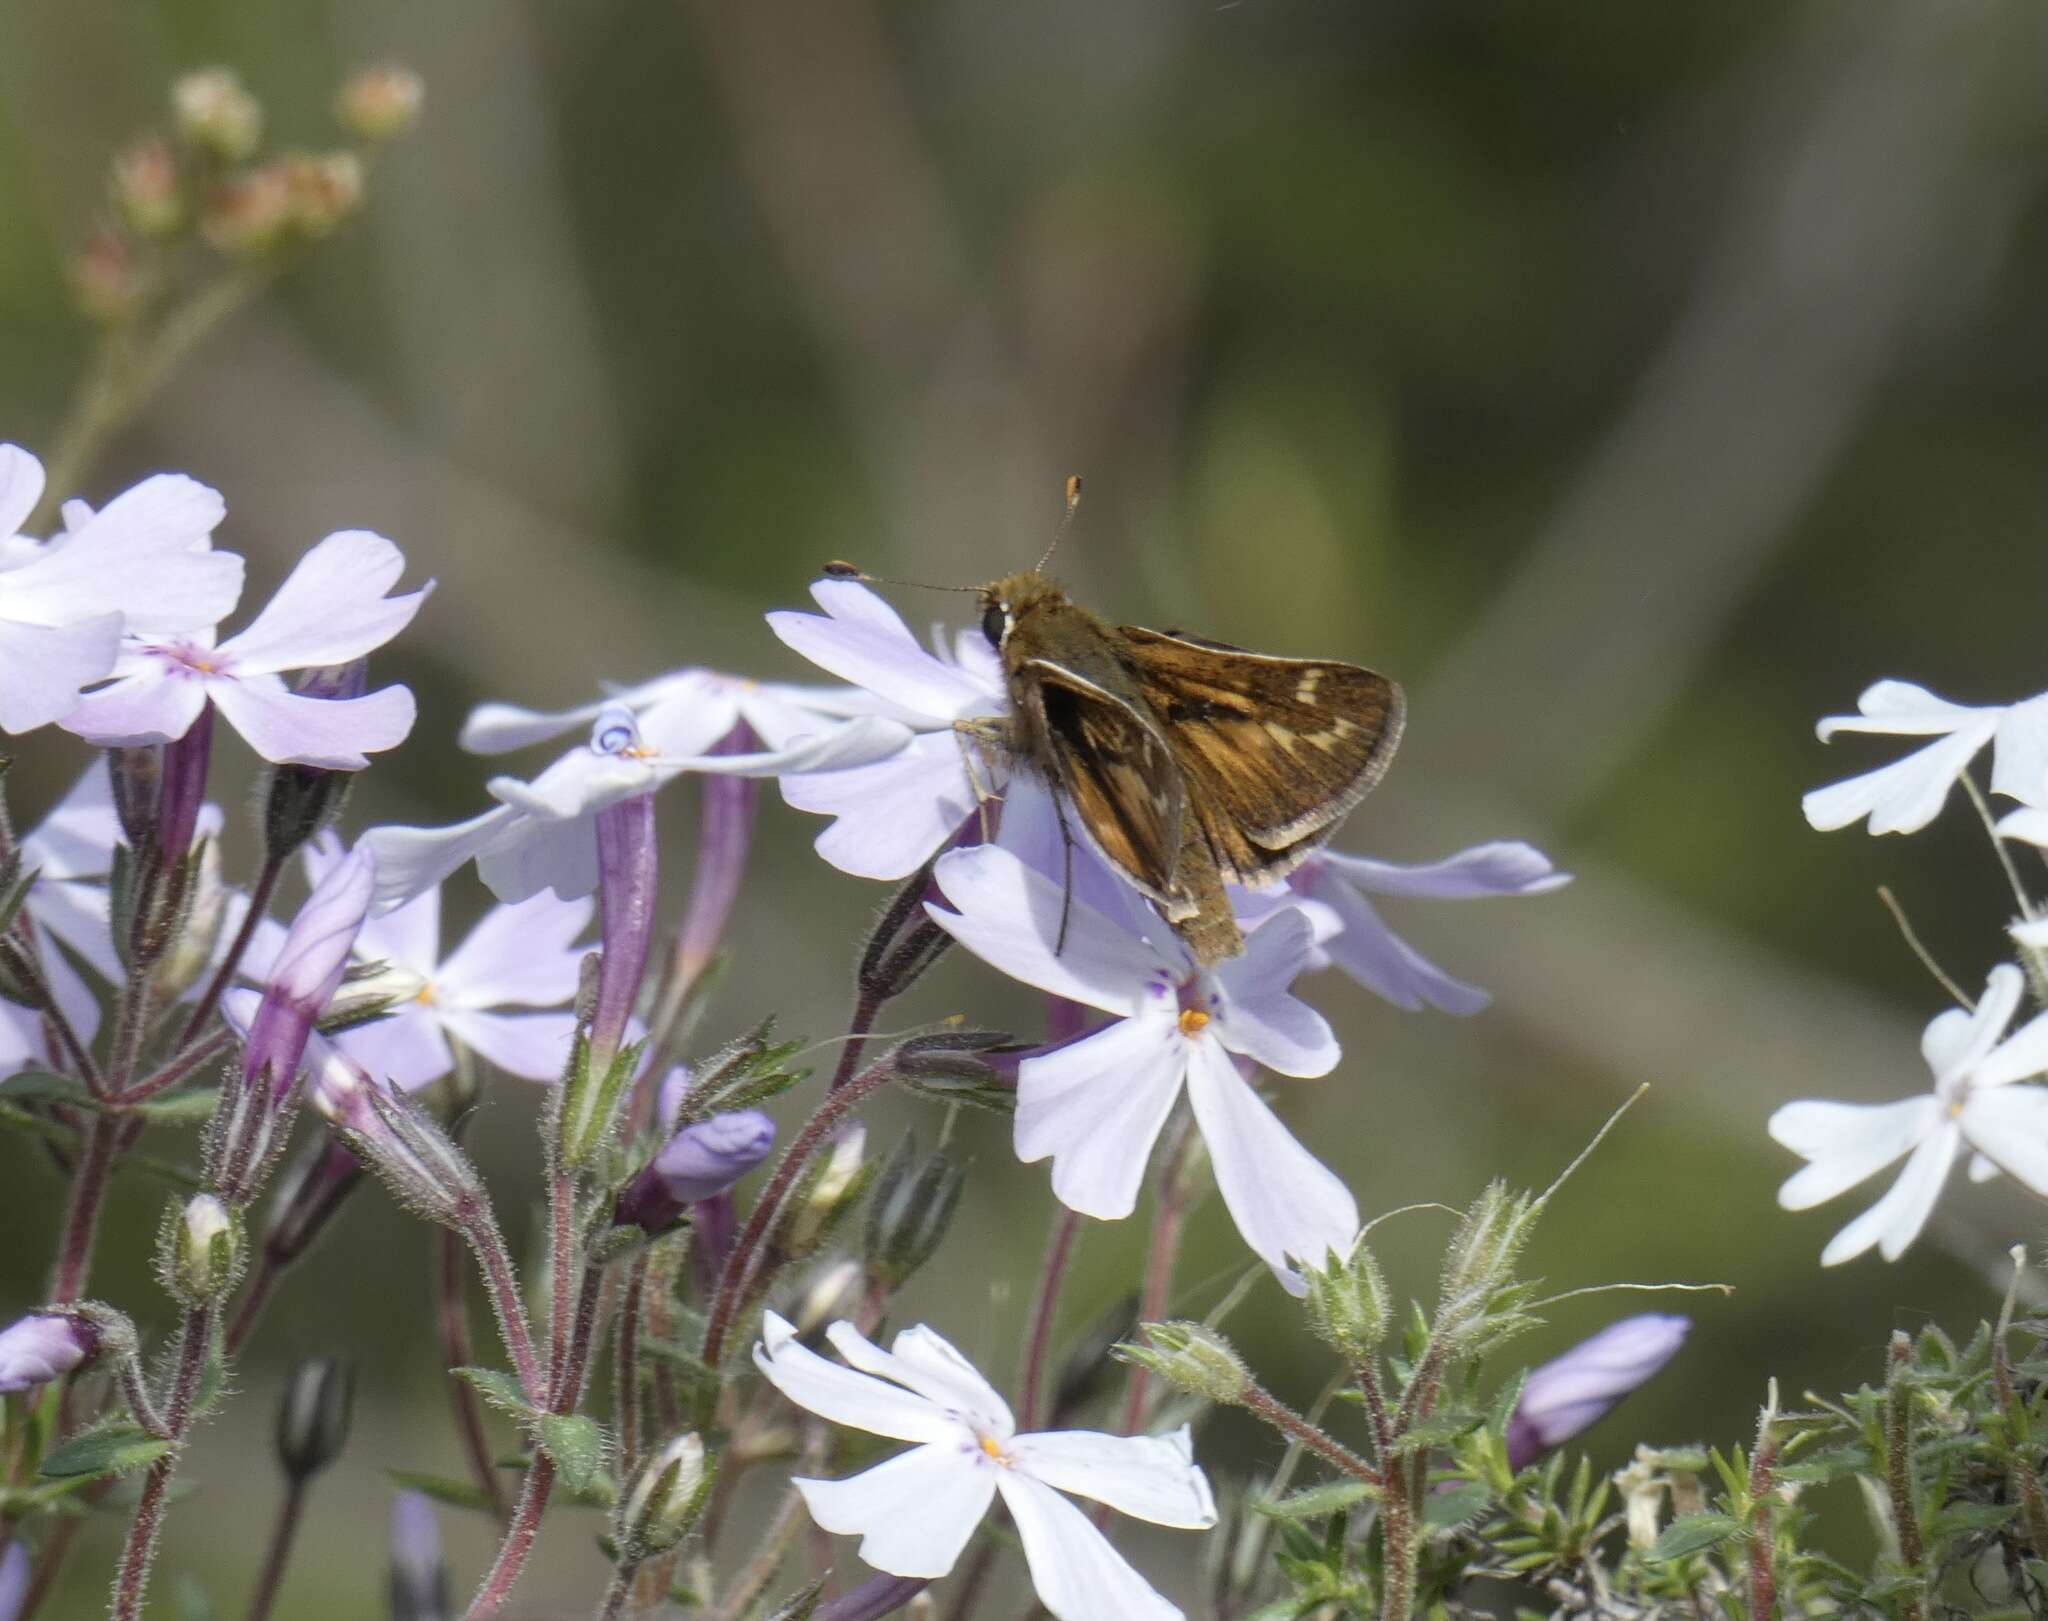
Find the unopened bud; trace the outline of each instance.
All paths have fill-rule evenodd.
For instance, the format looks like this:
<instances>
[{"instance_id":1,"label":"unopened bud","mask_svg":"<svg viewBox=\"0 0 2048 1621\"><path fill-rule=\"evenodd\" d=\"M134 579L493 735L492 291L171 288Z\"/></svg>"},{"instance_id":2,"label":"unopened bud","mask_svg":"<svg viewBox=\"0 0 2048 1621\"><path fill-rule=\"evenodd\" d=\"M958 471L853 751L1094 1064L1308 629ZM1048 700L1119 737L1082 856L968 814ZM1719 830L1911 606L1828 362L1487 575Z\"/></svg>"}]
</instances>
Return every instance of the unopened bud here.
<instances>
[{"instance_id":1,"label":"unopened bud","mask_svg":"<svg viewBox=\"0 0 2048 1621\"><path fill-rule=\"evenodd\" d=\"M78 1312L56 1310L31 1312L0 1330L0 1394L22 1393L70 1373L90 1360L101 1347L101 1330Z\"/></svg>"},{"instance_id":2,"label":"unopened bud","mask_svg":"<svg viewBox=\"0 0 2048 1621\"><path fill-rule=\"evenodd\" d=\"M1390 1299L1384 1278L1371 1249L1360 1239L1348 1260L1327 1251L1323 1269L1302 1267L1309 1327L1348 1363L1356 1367L1368 1361L1384 1339L1390 1318Z\"/></svg>"},{"instance_id":3,"label":"unopened bud","mask_svg":"<svg viewBox=\"0 0 2048 1621\"><path fill-rule=\"evenodd\" d=\"M180 1205L174 1201L168 1209L159 1254L160 1278L168 1292L189 1309L223 1300L239 1281L245 1260L239 1217L215 1195L200 1192Z\"/></svg>"},{"instance_id":4,"label":"unopened bud","mask_svg":"<svg viewBox=\"0 0 2048 1621\"><path fill-rule=\"evenodd\" d=\"M293 154L284 160L292 223L305 235L316 239L329 235L360 206L364 183L361 162L352 152L338 151L320 154Z\"/></svg>"},{"instance_id":5,"label":"unopened bud","mask_svg":"<svg viewBox=\"0 0 2048 1621\"><path fill-rule=\"evenodd\" d=\"M345 127L366 141L385 142L408 133L418 121L425 91L420 76L406 67L388 63L359 72L345 82L337 98L336 113Z\"/></svg>"},{"instance_id":6,"label":"unopened bud","mask_svg":"<svg viewBox=\"0 0 2048 1621\"><path fill-rule=\"evenodd\" d=\"M229 890L225 883L217 840L206 838L195 853L183 926L170 940L164 952L150 971L149 984L154 1001L164 1006L176 1002L211 967L226 912Z\"/></svg>"},{"instance_id":7,"label":"unopened bud","mask_svg":"<svg viewBox=\"0 0 2048 1621\"><path fill-rule=\"evenodd\" d=\"M133 318L141 305L144 283L132 241L117 228L104 227L96 231L81 252L70 263L70 279L77 306L88 319L106 326L118 326Z\"/></svg>"},{"instance_id":8,"label":"unopened bud","mask_svg":"<svg viewBox=\"0 0 2048 1621\"><path fill-rule=\"evenodd\" d=\"M1186 1320L1140 1325L1147 1344L1124 1343L1114 1351L1120 1359L1148 1369L1182 1389L1222 1405L1236 1405L1253 1385L1251 1374L1227 1340L1202 1324Z\"/></svg>"},{"instance_id":9,"label":"unopened bud","mask_svg":"<svg viewBox=\"0 0 2048 1621\"><path fill-rule=\"evenodd\" d=\"M140 848L153 839L161 790L162 760L159 746L137 746L111 749L106 752L112 798L121 830L130 846Z\"/></svg>"},{"instance_id":10,"label":"unopened bud","mask_svg":"<svg viewBox=\"0 0 2048 1621\"><path fill-rule=\"evenodd\" d=\"M697 1434L687 1433L673 1438L646 1459L612 1512L612 1533L622 1560L637 1561L675 1547L691 1529L703 1510L713 1479L713 1462Z\"/></svg>"},{"instance_id":11,"label":"unopened bud","mask_svg":"<svg viewBox=\"0 0 2048 1621\"><path fill-rule=\"evenodd\" d=\"M485 1195L476 1172L448 1132L405 1099L396 1096L333 1045L316 1036L308 1044L307 1096L313 1107L336 1127L350 1151L377 1172L398 1199L424 1218L449 1224Z\"/></svg>"},{"instance_id":12,"label":"unopened bud","mask_svg":"<svg viewBox=\"0 0 2048 1621\"><path fill-rule=\"evenodd\" d=\"M687 1207L729 1189L768 1156L775 1139L775 1122L760 1109L723 1112L687 1125L675 1133L643 1171L620 1194L613 1219L620 1224L636 1224L652 1236L673 1226Z\"/></svg>"},{"instance_id":13,"label":"unopened bud","mask_svg":"<svg viewBox=\"0 0 2048 1621\"><path fill-rule=\"evenodd\" d=\"M184 200L175 159L167 142L152 136L115 157L113 169L113 199L125 223L140 237L159 238L173 235L184 222Z\"/></svg>"},{"instance_id":14,"label":"unopened bud","mask_svg":"<svg viewBox=\"0 0 2048 1621\"><path fill-rule=\"evenodd\" d=\"M392 1621L451 1621L454 1614L450 1573L443 1556L432 1502L420 1491L399 1491L393 1503L389 1550L389 1613Z\"/></svg>"},{"instance_id":15,"label":"unopened bud","mask_svg":"<svg viewBox=\"0 0 2048 1621\"><path fill-rule=\"evenodd\" d=\"M777 1245L788 1258L801 1259L818 1251L855 1207L871 1179L875 1168L865 1162L866 1130L856 1122L839 1130L828 1153L809 1168L777 1236Z\"/></svg>"},{"instance_id":16,"label":"unopened bud","mask_svg":"<svg viewBox=\"0 0 2048 1621\"><path fill-rule=\"evenodd\" d=\"M800 1339L817 1338L832 1323L852 1316L864 1287L864 1274L862 1265L847 1256L821 1263L803 1283L792 1304L790 1318Z\"/></svg>"},{"instance_id":17,"label":"unopened bud","mask_svg":"<svg viewBox=\"0 0 2048 1621\"><path fill-rule=\"evenodd\" d=\"M281 862L333 823L342 808L355 773L299 764L271 766L263 793L263 831L266 860ZM362 696L367 691L367 661L360 658L341 665L321 667L303 672L294 683L295 696L326 701L347 700Z\"/></svg>"},{"instance_id":18,"label":"unopened bud","mask_svg":"<svg viewBox=\"0 0 2048 1621\"><path fill-rule=\"evenodd\" d=\"M213 248L231 257L260 260L280 247L293 220L293 195L289 177L283 164L272 163L225 178L208 190L201 209L200 232Z\"/></svg>"},{"instance_id":19,"label":"unopened bud","mask_svg":"<svg viewBox=\"0 0 2048 1621\"><path fill-rule=\"evenodd\" d=\"M865 1253L868 1273L889 1289L899 1288L933 1256L950 1224L964 1188L965 1172L940 1153L921 1158L913 1135L906 1134L880 1171L868 1210L865 1237Z\"/></svg>"},{"instance_id":20,"label":"unopened bud","mask_svg":"<svg viewBox=\"0 0 2048 1621\"><path fill-rule=\"evenodd\" d=\"M172 101L177 131L183 139L228 163L240 163L254 152L262 136L262 113L260 105L229 69L215 68L184 75L173 84Z\"/></svg>"},{"instance_id":21,"label":"unopened bud","mask_svg":"<svg viewBox=\"0 0 2048 1621\"><path fill-rule=\"evenodd\" d=\"M276 1446L280 1464L289 1479L302 1483L334 1463L344 1446L351 1426L354 1392L353 1366L341 1358L317 1356L303 1359L293 1369L286 1382L277 1415Z\"/></svg>"},{"instance_id":22,"label":"unopened bud","mask_svg":"<svg viewBox=\"0 0 2048 1621\"><path fill-rule=\"evenodd\" d=\"M1676 1355L1690 1330L1690 1319L1675 1314L1645 1314L1621 1320L1529 1373L1506 1431L1510 1467L1519 1471L1550 1450L1583 1432L1656 1374Z\"/></svg>"}]
</instances>

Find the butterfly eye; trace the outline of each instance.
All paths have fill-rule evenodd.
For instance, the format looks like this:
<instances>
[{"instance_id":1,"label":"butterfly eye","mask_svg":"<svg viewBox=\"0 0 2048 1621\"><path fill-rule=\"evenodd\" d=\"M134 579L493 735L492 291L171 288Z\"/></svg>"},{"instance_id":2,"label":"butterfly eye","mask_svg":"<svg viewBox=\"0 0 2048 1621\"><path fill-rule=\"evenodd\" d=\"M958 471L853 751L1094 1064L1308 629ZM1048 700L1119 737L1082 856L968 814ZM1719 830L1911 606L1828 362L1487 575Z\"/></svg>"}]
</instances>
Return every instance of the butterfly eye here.
<instances>
[{"instance_id":1,"label":"butterfly eye","mask_svg":"<svg viewBox=\"0 0 2048 1621\"><path fill-rule=\"evenodd\" d=\"M1000 650L1005 636L1010 626L1010 618L1007 608L1000 603L993 603L985 610L982 625L985 637L992 647Z\"/></svg>"}]
</instances>

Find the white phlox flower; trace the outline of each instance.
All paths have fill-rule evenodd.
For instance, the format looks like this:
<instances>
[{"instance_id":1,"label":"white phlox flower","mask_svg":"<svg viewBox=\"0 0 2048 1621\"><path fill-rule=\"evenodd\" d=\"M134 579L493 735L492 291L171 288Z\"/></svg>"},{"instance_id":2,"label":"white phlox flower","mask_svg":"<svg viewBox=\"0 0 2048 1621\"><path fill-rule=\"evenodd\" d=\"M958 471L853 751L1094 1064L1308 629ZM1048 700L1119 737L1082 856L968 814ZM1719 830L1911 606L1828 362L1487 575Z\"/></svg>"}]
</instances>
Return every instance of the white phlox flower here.
<instances>
[{"instance_id":1,"label":"white phlox flower","mask_svg":"<svg viewBox=\"0 0 2048 1621\"><path fill-rule=\"evenodd\" d=\"M1131 1214L1152 1147L1184 1090L1208 1150L1222 1198L1248 1245L1297 1293L1302 1286L1289 1260L1321 1263L1327 1251L1347 1254L1359 1227L1356 1203L1346 1186L1295 1139L1237 1068L1233 1055L1242 1055L1284 1076L1327 1075L1342 1054L1325 1020L1288 990L1313 949L1311 924L1297 909L1286 908L1250 932L1243 955L1202 970L1165 923L1131 905L1120 918L1104 912L1003 848L985 845L946 853L935 866L935 881L955 911L928 905L930 917L978 956L1017 980L1115 1016L1115 1022L1063 1047L1025 1059L1019 1067L1015 1151L1027 1162L1051 1157L1054 1192L1072 1209L1105 1220Z\"/></svg>"},{"instance_id":2,"label":"white phlox flower","mask_svg":"<svg viewBox=\"0 0 2048 1621\"><path fill-rule=\"evenodd\" d=\"M412 692L398 684L351 699L324 699L290 692L282 673L346 664L382 646L411 622L433 585L402 596L387 596L404 570L404 556L392 542L364 530L331 534L307 552L256 619L236 635L217 642L212 622L182 635L130 636L110 683L88 695L63 718L64 727L100 747L158 744L184 737L209 701L264 760L348 770L363 769L369 754L393 748L409 734L417 711Z\"/></svg>"},{"instance_id":3,"label":"white phlox flower","mask_svg":"<svg viewBox=\"0 0 2048 1621\"><path fill-rule=\"evenodd\" d=\"M2037 798L2048 775L2048 693L2012 705L1972 707L1951 703L1912 683L1888 679L1872 685L1858 699L1858 715L1825 717L1816 728L1823 742L1842 732L1864 732L1935 740L1891 764L1805 794L1801 805L1809 823L1818 830L1835 830L1866 818L1871 834L1918 831L1938 815L1952 788L1986 744L1994 744L1991 790L2028 803Z\"/></svg>"},{"instance_id":4,"label":"white phlox flower","mask_svg":"<svg viewBox=\"0 0 2048 1621\"><path fill-rule=\"evenodd\" d=\"M1408 1012L1427 1006L1458 1015L1476 1014L1491 1002L1489 993L1441 969L1389 927L1367 895L1446 900L1543 894L1572 881L1536 848L1522 841L1495 841L1465 849L1439 861L1408 866L1326 849L1314 852L1276 890L1236 891L1232 899L1241 923L1252 924L1289 905L1302 905L1315 929L1318 952L1314 966L1335 965L1362 986Z\"/></svg>"},{"instance_id":5,"label":"white phlox flower","mask_svg":"<svg viewBox=\"0 0 2048 1621\"><path fill-rule=\"evenodd\" d=\"M378 911L388 911L428 889L470 860L500 900L516 904L550 888L564 900L591 894L598 877L595 818L602 809L657 790L688 772L759 777L864 764L902 749L910 734L896 721L866 714L842 720L819 718L813 730L743 755L716 752L715 747L732 729L737 702L707 702L697 687L654 705L638 717L625 704L607 704L594 722L588 743L574 746L530 782L509 775L493 778L487 789L498 805L467 821L444 828L383 827L366 834L379 862Z\"/></svg>"},{"instance_id":6,"label":"white phlox flower","mask_svg":"<svg viewBox=\"0 0 2048 1621\"><path fill-rule=\"evenodd\" d=\"M966 823L986 796L1003 788L1002 762L987 759L954 729L954 722L1002 714L1008 708L1000 658L978 631L962 630L949 641L935 635L936 653L919 643L892 607L868 588L850 580L821 580L810 588L823 616L783 610L766 616L773 633L793 650L867 694L916 733L899 753L855 769L782 773L781 790L790 806L836 819L816 840L817 852L831 865L854 876L901 880L917 870Z\"/></svg>"},{"instance_id":7,"label":"white phlox flower","mask_svg":"<svg viewBox=\"0 0 2048 1621\"><path fill-rule=\"evenodd\" d=\"M1960 1151L1970 1148L1972 1180L1984 1180L2003 1170L2036 1194L2048 1198L2048 1087L2016 1084L2048 1071L2048 1014L2039 1015L2006 1036L2025 984L2019 969L2007 963L1992 969L1975 1011L1947 1010L1926 1026L1921 1049L1935 1080L1932 1094L1876 1105L1801 1100L1779 1108L1768 1123L1772 1138L1811 1162L1780 1187L1779 1204L1789 1210L1806 1209L1832 1198L1906 1156L1905 1167L1883 1198L1834 1236L1821 1255L1824 1266L1847 1261L1876 1246L1887 1261L1896 1259L1918 1237Z\"/></svg>"},{"instance_id":8,"label":"white phlox flower","mask_svg":"<svg viewBox=\"0 0 2048 1621\"><path fill-rule=\"evenodd\" d=\"M42 464L20 447L0 444L0 731L19 733L68 717L80 702L81 691L115 672L126 632L207 632L240 596L243 559L211 548L211 536L226 512L220 494L182 475L154 475L95 512L79 503L67 508L67 529L44 544L17 533L43 497L45 481Z\"/></svg>"},{"instance_id":9,"label":"white phlox flower","mask_svg":"<svg viewBox=\"0 0 2048 1621\"><path fill-rule=\"evenodd\" d=\"M846 1480L795 1479L813 1520L829 1533L861 1536L860 1557L874 1568L899 1576L937 1578L949 1573L998 1493L1015 1522L1038 1599L1058 1621L1175 1621L1183 1612L1151 1587L1064 1493L1087 1497L1135 1518L1175 1528L1206 1529L1217 1523L1213 1499L1185 1426L1165 1437L1119 1437L1081 1430L1016 1434L1015 1420L1004 1400L951 1344L923 1325L900 1332L886 1352L842 1320L827 1329L827 1338L848 1364L842 1367L801 1346L791 1325L770 1311L753 1357L765 1377L796 1405L845 1427L914 1443L909 1450Z\"/></svg>"}]
</instances>

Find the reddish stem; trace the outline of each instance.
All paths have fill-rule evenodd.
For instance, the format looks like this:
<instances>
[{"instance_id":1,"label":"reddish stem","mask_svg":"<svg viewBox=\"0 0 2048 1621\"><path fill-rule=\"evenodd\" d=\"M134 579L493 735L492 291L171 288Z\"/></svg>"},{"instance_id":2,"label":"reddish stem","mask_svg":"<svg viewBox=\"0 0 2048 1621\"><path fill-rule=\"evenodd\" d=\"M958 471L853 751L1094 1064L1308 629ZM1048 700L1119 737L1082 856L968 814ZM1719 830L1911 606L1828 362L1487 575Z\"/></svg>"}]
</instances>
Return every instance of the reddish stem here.
<instances>
[{"instance_id":1,"label":"reddish stem","mask_svg":"<svg viewBox=\"0 0 2048 1621\"><path fill-rule=\"evenodd\" d=\"M1028 1433L1039 1428L1044 1375L1059 1298L1081 1219L1078 1214L1062 1205L1055 1219L1030 1323L1020 1385L1019 1429Z\"/></svg>"},{"instance_id":2,"label":"reddish stem","mask_svg":"<svg viewBox=\"0 0 2048 1621\"><path fill-rule=\"evenodd\" d=\"M69 1304L82 1298L90 1271L97 1229L122 1122L111 1116L96 1113L87 1130L82 1154L74 1172L50 1293L52 1304Z\"/></svg>"},{"instance_id":3,"label":"reddish stem","mask_svg":"<svg viewBox=\"0 0 2048 1621\"><path fill-rule=\"evenodd\" d=\"M442 1227L436 1234L437 1275L436 1280L437 1319L440 1327L445 1367L450 1370L473 1364L473 1349L462 1277L462 1241L456 1232ZM456 1424L473 1477L488 1502L491 1513L501 1524L508 1518L508 1508L483 1423L480 1399L471 1384L451 1376L448 1381Z\"/></svg>"},{"instance_id":4,"label":"reddish stem","mask_svg":"<svg viewBox=\"0 0 2048 1621\"><path fill-rule=\"evenodd\" d=\"M110 1621L136 1621L141 1616L147 1581L179 1453L175 1448L150 1466L125 1542L116 1581ZM193 1405L212 1335L214 1307L206 1304L189 1310L185 1316L171 1397L164 1418L172 1440L180 1449L191 1423Z\"/></svg>"},{"instance_id":5,"label":"reddish stem","mask_svg":"<svg viewBox=\"0 0 2048 1621\"><path fill-rule=\"evenodd\" d=\"M463 1621L486 1621L498 1615L517 1581L532 1550L554 1484L555 1466L545 1453L535 1455L527 1471L520 1496L495 1561L465 1615Z\"/></svg>"}]
</instances>

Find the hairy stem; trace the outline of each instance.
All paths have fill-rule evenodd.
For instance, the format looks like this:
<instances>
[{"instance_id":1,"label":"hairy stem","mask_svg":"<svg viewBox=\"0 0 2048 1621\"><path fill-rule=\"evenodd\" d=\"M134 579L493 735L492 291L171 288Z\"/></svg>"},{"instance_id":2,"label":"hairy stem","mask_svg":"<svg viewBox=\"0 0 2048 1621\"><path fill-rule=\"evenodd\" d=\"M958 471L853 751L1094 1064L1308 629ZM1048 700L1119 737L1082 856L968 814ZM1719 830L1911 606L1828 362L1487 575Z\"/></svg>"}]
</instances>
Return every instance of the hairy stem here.
<instances>
[{"instance_id":1,"label":"hairy stem","mask_svg":"<svg viewBox=\"0 0 2048 1621\"><path fill-rule=\"evenodd\" d=\"M1371 1464L1256 1384L1251 1384L1240 1398L1240 1405L1273 1428L1288 1436L1353 1478L1376 1487L1385 1484L1381 1472Z\"/></svg>"},{"instance_id":2,"label":"hairy stem","mask_svg":"<svg viewBox=\"0 0 2048 1621\"><path fill-rule=\"evenodd\" d=\"M616 1335L613 1374L614 1422L617 1440L619 1478L631 1478L640 1459L642 1402L639 1381L639 1346L650 1256L644 1248L630 1260Z\"/></svg>"},{"instance_id":3,"label":"hairy stem","mask_svg":"<svg viewBox=\"0 0 2048 1621\"><path fill-rule=\"evenodd\" d=\"M473 1364L468 1308L463 1286L462 1239L455 1231L444 1228L436 1230L436 1314L441 1336L444 1365L448 1370ZM448 1382L456 1425L473 1478L486 1499L493 1517L503 1524L508 1516L508 1508L485 1430L480 1396L467 1381L450 1376Z\"/></svg>"},{"instance_id":4,"label":"hairy stem","mask_svg":"<svg viewBox=\"0 0 2048 1621\"><path fill-rule=\"evenodd\" d=\"M545 1453L534 1456L495 1560L464 1617L464 1621L487 1621L500 1613L531 1552L554 1485L555 1465Z\"/></svg>"},{"instance_id":5,"label":"hairy stem","mask_svg":"<svg viewBox=\"0 0 2048 1621\"><path fill-rule=\"evenodd\" d=\"M1026 1433L1039 1429L1045 1370L1060 1293L1071 1259L1080 1219L1077 1213L1061 1205L1056 1215L1029 1325L1022 1368L1019 1401L1019 1428Z\"/></svg>"},{"instance_id":6,"label":"hairy stem","mask_svg":"<svg viewBox=\"0 0 2048 1621\"><path fill-rule=\"evenodd\" d=\"M147 1583L178 1458L191 1423L193 1404L206 1361L216 1313L211 1304L188 1309L183 1322L171 1394L164 1413L164 1423L175 1448L150 1466L126 1536L116 1578L110 1621L134 1621L141 1615Z\"/></svg>"},{"instance_id":7,"label":"hairy stem","mask_svg":"<svg viewBox=\"0 0 2048 1621\"><path fill-rule=\"evenodd\" d=\"M278 1511L260 1575L248 1609L246 1621L267 1621L273 1609L302 1516L306 1487L304 1480L295 1477L288 1480Z\"/></svg>"},{"instance_id":8,"label":"hairy stem","mask_svg":"<svg viewBox=\"0 0 2048 1621\"><path fill-rule=\"evenodd\" d=\"M69 1304L82 1298L90 1272L96 1235L122 1122L112 1115L95 1114L87 1129L82 1152L74 1170L50 1290L50 1301L55 1304Z\"/></svg>"},{"instance_id":9,"label":"hairy stem","mask_svg":"<svg viewBox=\"0 0 2048 1621\"><path fill-rule=\"evenodd\" d=\"M487 1206L478 1204L461 1212L461 1231L477 1258L503 1342L528 1400L537 1407L545 1403L549 1386L538 1359L517 1278L503 1240Z\"/></svg>"}]
</instances>

